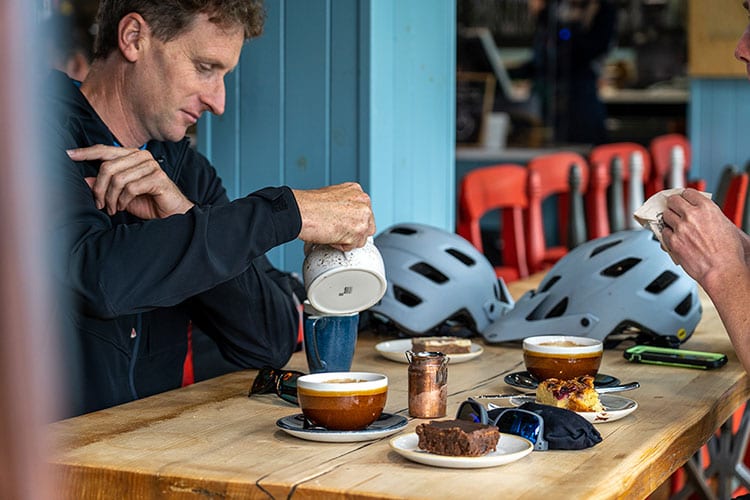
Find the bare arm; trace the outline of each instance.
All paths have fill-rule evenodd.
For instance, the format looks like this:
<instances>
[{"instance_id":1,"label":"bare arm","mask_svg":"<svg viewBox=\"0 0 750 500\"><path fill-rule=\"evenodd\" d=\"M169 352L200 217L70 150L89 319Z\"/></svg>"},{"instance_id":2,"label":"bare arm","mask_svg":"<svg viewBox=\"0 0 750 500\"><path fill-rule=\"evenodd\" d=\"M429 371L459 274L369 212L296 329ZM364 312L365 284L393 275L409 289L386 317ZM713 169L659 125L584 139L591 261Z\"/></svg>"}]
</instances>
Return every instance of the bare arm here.
<instances>
[{"instance_id":1,"label":"bare arm","mask_svg":"<svg viewBox=\"0 0 750 500\"><path fill-rule=\"evenodd\" d=\"M743 231L740 231L745 257L746 265L750 266L750 235L749 235Z\"/></svg>"},{"instance_id":2,"label":"bare arm","mask_svg":"<svg viewBox=\"0 0 750 500\"><path fill-rule=\"evenodd\" d=\"M716 307L737 354L746 371L750 372L750 279L748 260L750 252L750 238L725 217L718 206L695 190L687 189L682 194L669 197L664 215L665 228L662 234L665 245L674 259L707 293Z\"/></svg>"},{"instance_id":3,"label":"bare arm","mask_svg":"<svg viewBox=\"0 0 750 500\"><path fill-rule=\"evenodd\" d=\"M345 183L314 190L293 190L299 209L302 220L302 229L298 238L307 243L316 243L329 244L344 251L363 246L366 242L367 238L375 233L375 225L370 198L357 183Z\"/></svg>"}]
</instances>

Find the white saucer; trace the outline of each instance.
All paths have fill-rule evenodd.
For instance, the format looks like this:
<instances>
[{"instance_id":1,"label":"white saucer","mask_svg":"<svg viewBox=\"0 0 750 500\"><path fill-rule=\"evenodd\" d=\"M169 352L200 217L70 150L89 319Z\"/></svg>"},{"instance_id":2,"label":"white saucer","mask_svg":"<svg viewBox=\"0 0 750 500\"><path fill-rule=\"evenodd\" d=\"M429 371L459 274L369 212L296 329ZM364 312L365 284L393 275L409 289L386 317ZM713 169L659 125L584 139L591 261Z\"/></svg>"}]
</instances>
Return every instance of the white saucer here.
<instances>
[{"instance_id":1,"label":"white saucer","mask_svg":"<svg viewBox=\"0 0 750 500\"><path fill-rule=\"evenodd\" d=\"M484 456L478 457L444 456L427 452L418 448L418 437L416 433L412 433L392 438L390 442L391 447L402 456L415 462L439 467L454 468L479 468L499 466L515 461L531 453L533 449L532 443L525 439L514 435L501 433L500 439L496 450Z\"/></svg>"},{"instance_id":2,"label":"white saucer","mask_svg":"<svg viewBox=\"0 0 750 500\"><path fill-rule=\"evenodd\" d=\"M628 415L637 409L638 405L636 401L625 397L607 394L600 394L600 400L605 409L603 412L576 412L588 421L592 423L602 423L616 421ZM517 396L509 399L510 403L515 406L519 406L527 402L536 402L534 396Z\"/></svg>"},{"instance_id":3,"label":"white saucer","mask_svg":"<svg viewBox=\"0 0 750 500\"><path fill-rule=\"evenodd\" d=\"M400 339L381 342L374 347L382 356L390 360L405 363L409 363L404 353L412 349L412 339ZM483 350L482 346L472 342L469 353L448 354L449 363L453 364L465 362L475 358L482 354Z\"/></svg>"},{"instance_id":4,"label":"white saucer","mask_svg":"<svg viewBox=\"0 0 750 500\"><path fill-rule=\"evenodd\" d=\"M408 420L404 417L387 413L381 414L380 418L363 430L355 431L340 431L318 428L304 429L304 418L302 413L280 418L276 423L279 428L291 435L306 440L322 442L353 442L374 440L394 434L406 426Z\"/></svg>"}]
</instances>

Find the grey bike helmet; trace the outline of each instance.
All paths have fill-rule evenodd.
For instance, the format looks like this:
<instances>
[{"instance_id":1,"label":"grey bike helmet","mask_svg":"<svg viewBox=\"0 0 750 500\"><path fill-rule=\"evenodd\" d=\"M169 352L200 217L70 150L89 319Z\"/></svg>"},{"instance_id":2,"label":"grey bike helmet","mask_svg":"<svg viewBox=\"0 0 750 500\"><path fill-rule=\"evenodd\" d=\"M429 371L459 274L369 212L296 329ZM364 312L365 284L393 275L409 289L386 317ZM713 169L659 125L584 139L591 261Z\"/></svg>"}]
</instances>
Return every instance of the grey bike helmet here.
<instances>
[{"instance_id":1,"label":"grey bike helmet","mask_svg":"<svg viewBox=\"0 0 750 500\"><path fill-rule=\"evenodd\" d=\"M586 242L573 249L551 268L536 290L529 291L517 300L514 308L482 332L484 338L490 342L517 340L536 335L555 334L579 335L606 340L605 345L609 347L626 338L635 338L637 343L677 346L689 338L701 318L702 310L697 291L697 285L662 249L650 230L626 230Z\"/></svg>"},{"instance_id":2,"label":"grey bike helmet","mask_svg":"<svg viewBox=\"0 0 750 500\"><path fill-rule=\"evenodd\" d=\"M455 322L465 326L474 333L479 333L504 312L512 307L512 299L503 281L497 279L493 268L485 256L461 236L435 227L413 223L393 225L377 236L374 241L383 258L388 284L386 292L381 301L369 310L377 316L383 317L394 324L398 329L410 335L421 335L430 332L448 322Z\"/></svg>"}]
</instances>

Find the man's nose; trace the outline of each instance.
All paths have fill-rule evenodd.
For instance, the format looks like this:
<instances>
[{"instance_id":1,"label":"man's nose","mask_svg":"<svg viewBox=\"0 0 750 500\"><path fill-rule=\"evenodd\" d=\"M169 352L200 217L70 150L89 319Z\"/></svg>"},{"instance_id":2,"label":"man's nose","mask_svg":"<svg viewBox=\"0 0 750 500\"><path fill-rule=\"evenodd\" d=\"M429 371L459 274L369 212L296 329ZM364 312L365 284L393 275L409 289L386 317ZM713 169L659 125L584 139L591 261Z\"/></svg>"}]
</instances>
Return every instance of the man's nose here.
<instances>
[{"instance_id":1,"label":"man's nose","mask_svg":"<svg viewBox=\"0 0 750 500\"><path fill-rule=\"evenodd\" d=\"M741 61L750 62L750 27L747 28L739 40L735 49L735 58Z\"/></svg>"},{"instance_id":2,"label":"man's nose","mask_svg":"<svg viewBox=\"0 0 750 500\"><path fill-rule=\"evenodd\" d=\"M216 115L222 115L225 110L225 99L226 95L225 86L223 78L217 78L217 80L214 84L207 87L202 94L202 100L210 112Z\"/></svg>"}]
</instances>

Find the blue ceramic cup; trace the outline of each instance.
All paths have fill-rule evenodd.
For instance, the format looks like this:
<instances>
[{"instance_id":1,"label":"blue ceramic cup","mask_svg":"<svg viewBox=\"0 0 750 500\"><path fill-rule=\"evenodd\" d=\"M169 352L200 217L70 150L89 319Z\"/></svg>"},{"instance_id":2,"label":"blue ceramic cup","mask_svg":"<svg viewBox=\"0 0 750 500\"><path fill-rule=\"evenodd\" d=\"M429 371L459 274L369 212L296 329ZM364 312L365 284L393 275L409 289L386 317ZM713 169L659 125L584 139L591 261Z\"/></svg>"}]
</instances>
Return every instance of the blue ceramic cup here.
<instances>
[{"instance_id":1,"label":"blue ceramic cup","mask_svg":"<svg viewBox=\"0 0 750 500\"><path fill-rule=\"evenodd\" d=\"M304 345L310 373L350 371L357 339L359 313L345 315L317 315L305 314L304 331Z\"/></svg>"}]
</instances>

